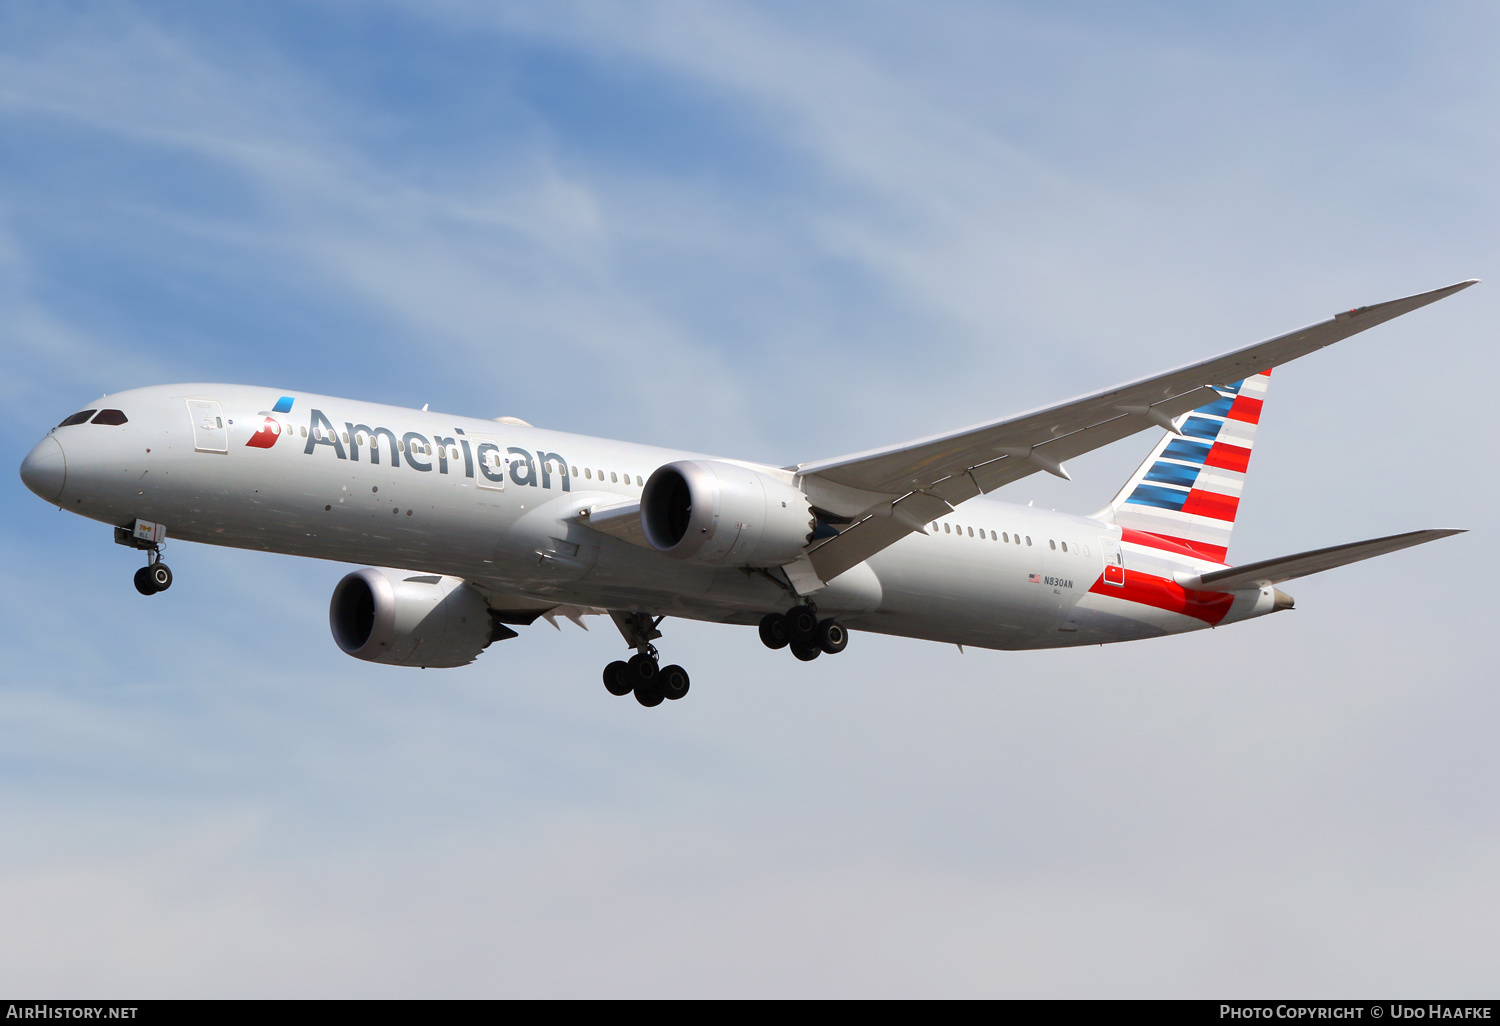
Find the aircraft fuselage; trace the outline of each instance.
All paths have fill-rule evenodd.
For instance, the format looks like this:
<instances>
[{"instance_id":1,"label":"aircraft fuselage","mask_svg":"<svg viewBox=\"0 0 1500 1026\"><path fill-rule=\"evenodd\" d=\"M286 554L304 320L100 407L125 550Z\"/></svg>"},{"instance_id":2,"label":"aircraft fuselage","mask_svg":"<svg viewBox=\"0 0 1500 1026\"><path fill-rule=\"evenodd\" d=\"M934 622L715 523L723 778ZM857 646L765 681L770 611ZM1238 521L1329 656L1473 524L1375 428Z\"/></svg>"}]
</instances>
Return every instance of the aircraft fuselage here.
<instances>
[{"instance_id":1,"label":"aircraft fuselage","mask_svg":"<svg viewBox=\"0 0 1500 1026\"><path fill-rule=\"evenodd\" d=\"M193 384L143 388L103 397L93 406L124 411L125 424L82 423L55 428L28 460L28 484L60 508L122 528L141 520L165 525L168 538L460 577L483 590L496 608L567 604L748 625L788 606L785 583L753 567L698 565L592 528L580 514L592 507L636 500L655 469L672 461L715 457L507 423L250 386ZM1047 648L1130 640L1218 625L1274 611L1277 600L1271 587L1226 593L1185 592L1173 578L1222 565L1132 545L1126 531L1100 520L978 498L835 578L814 596L819 611L835 614L852 629L998 649ZM795 486L794 472L755 464L741 464ZM1107 561L1122 569L1106 576Z\"/></svg>"}]
</instances>

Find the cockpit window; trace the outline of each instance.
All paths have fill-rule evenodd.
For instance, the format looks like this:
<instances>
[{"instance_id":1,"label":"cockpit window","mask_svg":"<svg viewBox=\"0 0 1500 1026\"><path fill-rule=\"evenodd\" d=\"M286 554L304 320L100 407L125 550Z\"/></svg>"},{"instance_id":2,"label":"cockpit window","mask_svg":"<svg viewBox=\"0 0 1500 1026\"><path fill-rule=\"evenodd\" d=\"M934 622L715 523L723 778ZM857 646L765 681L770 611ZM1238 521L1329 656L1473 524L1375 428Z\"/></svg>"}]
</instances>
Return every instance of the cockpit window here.
<instances>
[{"instance_id":1,"label":"cockpit window","mask_svg":"<svg viewBox=\"0 0 1500 1026\"><path fill-rule=\"evenodd\" d=\"M106 409L101 411L94 418L91 423L105 425L121 425L127 423L127 418L122 411L115 409Z\"/></svg>"},{"instance_id":2,"label":"cockpit window","mask_svg":"<svg viewBox=\"0 0 1500 1026\"><path fill-rule=\"evenodd\" d=\"M68 417L59 424L58 427L71 426L84 423L95 414L96 410L91 409L78 412Z\"/></svg>"}]
</instances>

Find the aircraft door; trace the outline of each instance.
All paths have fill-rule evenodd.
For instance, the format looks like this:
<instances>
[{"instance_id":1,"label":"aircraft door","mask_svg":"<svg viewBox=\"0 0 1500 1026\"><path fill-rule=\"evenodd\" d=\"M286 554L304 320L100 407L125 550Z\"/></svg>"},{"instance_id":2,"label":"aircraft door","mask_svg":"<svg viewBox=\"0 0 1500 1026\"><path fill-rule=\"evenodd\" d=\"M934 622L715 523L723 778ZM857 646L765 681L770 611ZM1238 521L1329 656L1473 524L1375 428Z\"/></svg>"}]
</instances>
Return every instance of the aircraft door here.
<instances>
[{"instance_id":1,"label":"aircraft door","mask_svg":"<svg viewBox=\"0 0 1500 1026\"><path fill-rule=\"evenodd\" d=\"M1125 582L1124 578L1123 557L1119 541L1112 536L1098 536L1104 559L1103 580L1105 584L1123 588Z\"/></svg>"},{"instance_id":2,"label":"aircraft door","mask_svg":"<svg viewBox=\"0 0 1500 1026\"><path fill-rule=\"evenodd\" d=\"M505 451L494 440L471 435L470 442L474 447L476 470L476 483L479 488L500 491L505 489L506 466Z\"/></svg>"},{"instance_id":3,"label":"aircraft door","mask_svg":"<svg viewBox=\"0 0 1500 1026\"><path fill-rule=\"evenodd\" d=\"M212 400L188 399L187 405L193 431L194 445L196 451L210 453L228 453L228 432L220 403Z\"/></svg>"}]
</instances>

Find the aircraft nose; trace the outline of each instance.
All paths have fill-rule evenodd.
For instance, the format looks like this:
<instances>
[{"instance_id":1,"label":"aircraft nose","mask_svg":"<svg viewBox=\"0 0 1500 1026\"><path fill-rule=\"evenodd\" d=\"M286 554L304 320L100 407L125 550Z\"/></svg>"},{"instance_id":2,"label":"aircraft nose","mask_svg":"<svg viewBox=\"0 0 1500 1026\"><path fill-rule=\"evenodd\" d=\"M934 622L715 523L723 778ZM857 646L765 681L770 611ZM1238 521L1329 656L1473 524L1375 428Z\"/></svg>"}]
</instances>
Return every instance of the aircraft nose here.
<instances>
[{"instance_id":1,"label":"aircraft nose","mask_svg":"<svg viewBox=\"0 0 1500 1026\"><path fill-rule=\"evenodd\" d=\"M49 435L40 441L27 456L21 465L20 476L28 488L48 502L54 502L62 493L66 478L66 462L62 447L53 436Z\"/></svg>"}]
</instances>

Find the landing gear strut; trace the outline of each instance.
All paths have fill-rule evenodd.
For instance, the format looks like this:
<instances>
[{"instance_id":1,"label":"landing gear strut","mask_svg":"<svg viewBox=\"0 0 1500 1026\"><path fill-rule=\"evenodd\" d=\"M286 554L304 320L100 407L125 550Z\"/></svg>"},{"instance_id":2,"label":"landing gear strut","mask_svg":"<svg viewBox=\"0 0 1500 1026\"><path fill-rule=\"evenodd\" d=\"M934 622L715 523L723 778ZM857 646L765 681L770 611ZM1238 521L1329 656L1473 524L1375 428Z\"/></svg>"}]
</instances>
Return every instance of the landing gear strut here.
<instances>
[{"instance_id":1,"label":"landing gear strut","mask_svg":"<svg viewBox=\"0 0 1500 1026\"><path fill-rule=\"evenodd\" d=\"M140 568L135 574L133 579L135 588L143 595L152 595L166 590L171 586L173 579L172 570L161 560L160 545L152 545L149 551L147 566Z\"/></svg>"},{"instance_id":2,"label":"landing gear strut","mask_svg":"<svg viewBox=\"0 0 1500 1026\"><path fill-rule=\"evenodd\" d=\"M842 652L848 645L848 630L834 618L818 619L815 605L809 602L792 608L784 614L769 614L760 621L759 632L762 642L772 650L788 647L796 658L802 661L811 661L823 653L834 654Z\"/></svg>"},{"instance_id":3,"label":"landing gear strut","mask_svg":"<svg viewBox=\"0 0 1500 1026\"><path fill-rule=\"evenodd\" d=\"M686 696L690 687L689 675L682 667L674 664L660 668L658 651L651 642L662 636L656 628L663 617L652 618L644 613L611 613L612 617L626 639L638 652L627 661L615 661L606 666L603 676L605 687L613 695L620 697L633 693L641 705L651 709L666 700L676 700Z\"/></svg>"}]
</instances>

